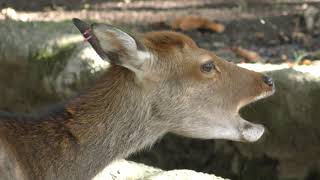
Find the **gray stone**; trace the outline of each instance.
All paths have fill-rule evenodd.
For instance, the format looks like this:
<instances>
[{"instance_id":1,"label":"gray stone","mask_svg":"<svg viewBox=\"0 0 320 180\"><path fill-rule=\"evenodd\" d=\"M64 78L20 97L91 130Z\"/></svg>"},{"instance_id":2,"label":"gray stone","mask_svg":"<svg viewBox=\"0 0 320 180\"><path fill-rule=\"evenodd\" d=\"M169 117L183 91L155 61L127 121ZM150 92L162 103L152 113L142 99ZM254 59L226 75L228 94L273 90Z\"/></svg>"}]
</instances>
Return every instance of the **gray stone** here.
<instances>
[{"instance_id":1,"label":"gray stone","mask_svg":"<svg viewBox=\"0 0 320 180\"><path fill-rule=\"evenodd\" d=\"M164 171L160 169L133 162L124 160L120 160L113 163L107 167L92 180L113 180L117 179L122 180L160 180L213 180L228 180L223 178L203 173L197 172L190 170L178 170Z\"/></svg>"},{"instance_id":2,"label":"gray stone","mask_svg":"<svg viewBox=\"0 0 320 180\"><path fill-rule=\"evenodd\" d=\"M24 22L18 21L6 20L0 22L0 62L3 67L11 66L36 71L28 74L20 74L20 81L28 81L30 74L34 73L41 78L37 78L37 87L42 86L46 93L61 97L69 97L76 94L78 90L82 88L96 76L100 70L105 69L109 64L105 61L101 60L99 56L90 48L88 43L84 42L82 36L74 26L71 21L63 22ZM3 81L10 80L9 77ZM14 73L20 73L18 70Z\"/></svg>"}]
</instances>

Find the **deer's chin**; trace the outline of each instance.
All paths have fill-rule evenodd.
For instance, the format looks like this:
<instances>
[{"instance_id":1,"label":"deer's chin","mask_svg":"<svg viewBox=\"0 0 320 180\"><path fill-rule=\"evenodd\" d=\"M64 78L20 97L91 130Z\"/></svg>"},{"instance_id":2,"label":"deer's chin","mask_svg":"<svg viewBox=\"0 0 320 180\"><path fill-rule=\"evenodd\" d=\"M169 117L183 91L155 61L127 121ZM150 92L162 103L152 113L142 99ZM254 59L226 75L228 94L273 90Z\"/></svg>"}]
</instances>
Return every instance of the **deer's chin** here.
<instances>
[{"instance_id":1,"label":"deer's chin","mask_svg":"<svg viewBox=\"0 0 320 180\"><path fill-rule=\"evenodd\" d=\"M241 141L246 142L254 142L260 139L264 133L265 131L265 129L263 125L259 124L252 123L247 121L240 117L239 124L239 129L241 140Z\"/></svg>"}]
</instances>

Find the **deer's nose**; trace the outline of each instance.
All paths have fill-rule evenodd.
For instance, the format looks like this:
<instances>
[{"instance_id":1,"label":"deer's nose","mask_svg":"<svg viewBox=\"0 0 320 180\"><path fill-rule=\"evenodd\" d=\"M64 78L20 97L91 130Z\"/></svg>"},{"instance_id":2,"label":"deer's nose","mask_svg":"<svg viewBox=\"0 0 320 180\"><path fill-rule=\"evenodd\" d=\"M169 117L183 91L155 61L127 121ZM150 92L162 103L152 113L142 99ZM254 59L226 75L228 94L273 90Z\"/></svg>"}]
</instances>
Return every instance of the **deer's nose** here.
<instances>
[{"instance_id":1,"label":"deer's nose","mask_svg":"<svg viewBox=\"0 0 320 180\"><path fill-rule=\"evenodd\" d=\"M263 74L262 79L264 82L266 84L271 87L274 86L274 83L272 78L265 75L264 76Z\"/></svg>"}]
</instances>

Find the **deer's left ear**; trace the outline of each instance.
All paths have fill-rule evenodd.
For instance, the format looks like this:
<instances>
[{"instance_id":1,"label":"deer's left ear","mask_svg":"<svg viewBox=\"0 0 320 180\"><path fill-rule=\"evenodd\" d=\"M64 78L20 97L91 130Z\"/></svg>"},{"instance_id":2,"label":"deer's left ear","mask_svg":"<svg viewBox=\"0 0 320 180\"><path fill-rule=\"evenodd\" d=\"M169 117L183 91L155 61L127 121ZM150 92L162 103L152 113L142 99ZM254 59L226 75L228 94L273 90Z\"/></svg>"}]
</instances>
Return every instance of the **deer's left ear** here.
<instances>
[{"instance_id":1,"label":"deer's left ear","mask_svg":"<svg viewBox=\"0 0 320 180\"><path fill-rule=\"evenodd\" d=\"M113 26L105 24L94 24L90 25L78 19L74 18L73 22L79 30L101 58L108 61L112 64L120 65L126 67L131 70L135 71L139 70L144 61L150 59L150 55L148 51L146 51L142 43L137 40L132 36L125 32Z\"/></svg>"}]
</instances>

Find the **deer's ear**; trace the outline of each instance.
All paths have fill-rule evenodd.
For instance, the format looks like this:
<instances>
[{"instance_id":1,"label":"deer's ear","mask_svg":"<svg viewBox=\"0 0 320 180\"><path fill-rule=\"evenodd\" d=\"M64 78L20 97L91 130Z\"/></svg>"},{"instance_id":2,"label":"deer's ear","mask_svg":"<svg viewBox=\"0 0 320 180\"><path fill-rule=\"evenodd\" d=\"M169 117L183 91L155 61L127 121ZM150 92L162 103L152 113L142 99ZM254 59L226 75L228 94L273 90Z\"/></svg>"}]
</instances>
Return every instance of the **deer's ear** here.
<instances>
[{"instance_id":1,"label":"deer's ear","mask_svg":"<svg viewBox=\"0 0 320 180\"><path fill-rule=\"evenodd\" d=\"M101 58L108 61L113 64L121 65L135 71L139 70L144 61L150 58L150 54L146 51L142 43L137 40L132 36L125 32L113 26L105 24L94 24L90 25L78 19L74 18L73 22L79 30Z\"/></svg>"}]
</instances>

